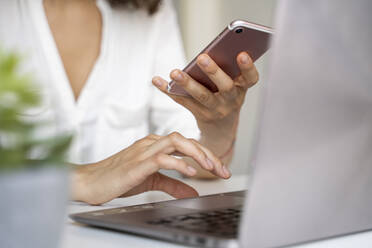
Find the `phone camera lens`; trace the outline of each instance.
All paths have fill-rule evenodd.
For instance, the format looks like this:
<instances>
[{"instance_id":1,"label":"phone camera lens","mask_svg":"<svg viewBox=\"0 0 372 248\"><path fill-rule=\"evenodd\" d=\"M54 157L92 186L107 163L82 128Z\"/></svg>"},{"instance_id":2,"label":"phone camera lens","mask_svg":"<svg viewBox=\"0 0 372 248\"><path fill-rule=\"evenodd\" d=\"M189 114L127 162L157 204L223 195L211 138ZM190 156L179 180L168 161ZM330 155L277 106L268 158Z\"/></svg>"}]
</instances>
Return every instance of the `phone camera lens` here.
<instances>
[{"instance_id":1,"label":"phone camera lens","mask_svg":"<svg viewBox=\"0 0 372 248\"><path fill-rule=\"evenodd\" d=\"M241 28L239 28L234 31L237 33L242 33L243 31L243 29Z\"/></svg>"}]
</instances>

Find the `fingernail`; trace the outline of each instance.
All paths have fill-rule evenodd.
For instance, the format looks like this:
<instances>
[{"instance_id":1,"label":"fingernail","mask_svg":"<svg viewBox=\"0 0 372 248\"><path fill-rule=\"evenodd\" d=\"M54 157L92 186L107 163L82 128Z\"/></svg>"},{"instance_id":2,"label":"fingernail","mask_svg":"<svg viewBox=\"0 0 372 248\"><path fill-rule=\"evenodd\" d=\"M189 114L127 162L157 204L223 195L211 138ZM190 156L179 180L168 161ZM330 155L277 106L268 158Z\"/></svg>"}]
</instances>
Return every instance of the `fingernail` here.
<instances>
[{"instance_id":1,"label":"fingernail","mask_svg":"<svg viewBox=\"0 0 372 248\"><path fill-rule=\"evenodd\" d=\"M173 72L173 76L176 81L182 81L183 80L183 76L181 72L177 70Z\"/></svg>"},{"instance_id":2,"label":"fingernail","mask_svg":"<svg viewBox=\"0 0 372 248\"><path fill-rule=\"evenodd\" d=\"M242 64L248 64L249 60L249 58L247 54L246 53L242 53L240 56L240 60Z\"/></svg>"},{"instance_id":3,"label":"fingernail","mask_svg":"<svg viewBox=\"0 0 372 248\"><path fill-rule=\"evenodd\" d=\"M196 173L196 169L190 166L187 166L187 169L191 175L197 174Z\"/></svg>"},{"instance_id":4,"label":"fingernail","mask_svg":"<svg viewBox=\"0 0 372 248\"><path fill-rule=\"evenodd\" d=\"M155 79L154 77L153 82L155 85L155 86L160 87L164 84L163 83L160 79L156 78Z\"/></svg>"},{"instance_id":5,"label":"fingernail","mask_svg":"<svg viewBox=\"0 0 372 248\"><path fill-rule=\"evenodd\" d=\"M222 169L224 173L225 176L228 177L231 175L231 174L227 167L225 166L223 166Z\"/></svg>"},{"instance_id":6,"label":"fingernail","mask_svg":"<svg viewBox=\"0 0 372 248\"><path fill-rule=\"evenodd\" d=\"M212 161L208 158L206 158L207 169L212 170L214 167L214 165Z\"/></svg>"},{"instance_id":7,"label":"fingernail","mask_svg":"<svg viewBox=\"0 0 372 248\"><path fill-rule=\"evenodd\" d=\"M207 56L203 55L202 54L199 58L199 62L203 67L207 67L209 65L210 61L210 60Z\"/></svg>"}]
</instances>

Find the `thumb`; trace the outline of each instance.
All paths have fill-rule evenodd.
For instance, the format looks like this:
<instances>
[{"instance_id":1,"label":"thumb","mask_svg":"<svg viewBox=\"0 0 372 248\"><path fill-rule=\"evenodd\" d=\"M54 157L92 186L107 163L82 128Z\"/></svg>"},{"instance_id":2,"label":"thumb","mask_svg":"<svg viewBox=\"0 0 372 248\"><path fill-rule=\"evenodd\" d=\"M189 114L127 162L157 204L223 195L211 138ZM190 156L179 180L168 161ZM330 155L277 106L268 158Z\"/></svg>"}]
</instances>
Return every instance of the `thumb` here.
<instances>
[{"instance_id":1,"label":"thumb","mask_svg":"<svg viewBox=\"0 0 372 248\"><path fill-rule=\"evenodd\" d=\"M119 197L126 197L139 194L148 191L162 191L176 198L188 198L195 197L199 196L198 192L190 186L178 180L171 178L160 173L156 172L148 177L143 183L133 188L124 194Z\"/></svg>"},{"instance_id":2,"label":"thumb","mask_svg":"<svg viewBox=\"0 0 372 248\"><path fill-rule=\"evenodd\" d=\"M162 191L176 198L186 198L195 197L199 196L198 192L192 187L180 181L164 175L160 173L156 173L152 175L154 176L151 188L147 190L149 190L149 191L153 190L157 190Z\"/></svg>"}]
</instances>

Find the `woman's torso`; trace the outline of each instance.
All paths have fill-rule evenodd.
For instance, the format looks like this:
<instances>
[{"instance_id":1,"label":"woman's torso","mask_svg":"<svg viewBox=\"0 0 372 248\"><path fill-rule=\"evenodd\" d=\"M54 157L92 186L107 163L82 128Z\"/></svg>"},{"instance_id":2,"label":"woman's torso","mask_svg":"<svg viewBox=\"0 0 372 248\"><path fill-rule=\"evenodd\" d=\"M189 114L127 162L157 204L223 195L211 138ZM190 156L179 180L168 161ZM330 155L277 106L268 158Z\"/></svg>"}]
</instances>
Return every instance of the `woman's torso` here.
<instances>
[{"instance_id":1,"label":"woman's torso","mask_svg":"<svg viewBox=\"0 0 372 248\"><path fill-rule=\"evenodd\" d=\"M182 132L188 136L198 137L198 130L194 119L187 111L173 102L166 96L156 90L151 84L151 77L155 75L166 76L172 68L182 66L184 62L181 43L174 13L167 0L160 12L151 17L144 11L134 11L123 9L112 9L105 0L98 0L97 4L102 16L102 34L99 54L76 100L48 23L41 0L11 0L0 3L0 18L2 23L8 23L0 27L0 40L6 49L14 49L26 57L23 71L33 71L37 82L42 84L44 104L32 113L37 119L56 120L61 130L74 130L75 139L71 152L70 161L76 163L88 163L103 159L121 150L146 135L154 128L154 132L161 134L175 130Z\"/></svg>"}]
</instances>

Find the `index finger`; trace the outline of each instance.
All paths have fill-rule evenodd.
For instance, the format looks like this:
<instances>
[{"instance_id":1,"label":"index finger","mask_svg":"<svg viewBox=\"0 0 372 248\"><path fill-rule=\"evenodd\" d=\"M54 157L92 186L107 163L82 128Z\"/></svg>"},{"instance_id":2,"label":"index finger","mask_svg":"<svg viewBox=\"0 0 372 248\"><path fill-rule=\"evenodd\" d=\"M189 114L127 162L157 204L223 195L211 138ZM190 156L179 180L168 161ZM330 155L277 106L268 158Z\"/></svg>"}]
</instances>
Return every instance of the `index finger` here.
<instances>
[{"instance_id":1,"label":"index finger","mask_svg":"<svg viewBox=\"0 0 372 248\"><path fill-rule=\"evenodd\" d=\"M175 152L179 152L179 154L183 154L190 157L198 163L200 167L208 171L214 172L215 171L217 172L216 175L223 178L226 178L226 176L222 171L218 169L222 164L222 163L216 156L212 156L210 151L206 152L206 148L200 148L201 145L197 145L191 140L187 139L181 135L177 133L172 134L167 136L159 140L150 146L149 150L150 156L157 153L162 152L168 154L172 154Z\"/></svg>"},{"instance_id":2,"label":"index finger","mask_svg":"<svg viewBox=\"0 0 372 248\"><path fill-rule=\"evenodd\" d=\"M197 63L199 67L210 79L217 87L220 93L221 92L228 92L233 90L234 88L234 83L230 76L225 73L207 54L200 54L197 59Z\"/></svg>"}]
</instances>

